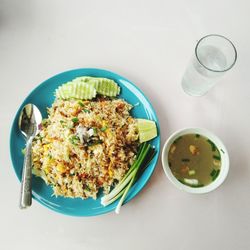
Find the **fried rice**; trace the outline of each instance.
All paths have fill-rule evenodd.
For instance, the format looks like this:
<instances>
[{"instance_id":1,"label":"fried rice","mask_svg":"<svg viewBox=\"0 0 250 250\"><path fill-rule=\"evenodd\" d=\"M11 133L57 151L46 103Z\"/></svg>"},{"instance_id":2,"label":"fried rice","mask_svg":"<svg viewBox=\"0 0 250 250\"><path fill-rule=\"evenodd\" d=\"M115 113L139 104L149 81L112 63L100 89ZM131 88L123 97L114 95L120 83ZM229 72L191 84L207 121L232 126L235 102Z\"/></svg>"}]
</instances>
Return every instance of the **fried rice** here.
<instances>
[{"instance_id":1,"label":"fried rice","mask_svg":"<svg viewBox=\"0 0 250 250\"><path fill-rule=\"evenodd\" d=\"M33 173L37 176L41 177L45 182L53 188L54 195L58 196L87 198L91 197L96 199L100 188L106 194L110 192L111 187L121 180L132 164L135 159L139 143L138 138L139 138L136 120L129 114L132 106L122 99L114 99L100 98L92 101L70 100L62 100L56 99L51 108L48 109L48 118L43 121L40 132L35 138L32 149L33 165Z\"/></svg>"}]
</instances>

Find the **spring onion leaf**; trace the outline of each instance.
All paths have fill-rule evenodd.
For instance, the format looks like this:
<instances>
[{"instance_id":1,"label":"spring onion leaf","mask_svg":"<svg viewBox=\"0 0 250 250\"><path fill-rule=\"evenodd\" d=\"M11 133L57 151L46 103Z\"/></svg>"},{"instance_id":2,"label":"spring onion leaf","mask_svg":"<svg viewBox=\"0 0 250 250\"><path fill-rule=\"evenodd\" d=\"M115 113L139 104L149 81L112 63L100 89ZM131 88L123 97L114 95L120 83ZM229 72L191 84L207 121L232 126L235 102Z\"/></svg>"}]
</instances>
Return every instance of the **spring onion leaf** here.
<instances>
[{"instance_id":1,"label":"spring onion leaf","mask_svg":"<svg viewBox=\"0 0 250 250\"><path fill-rule=\"evenodd\" d=\"M125 191L122 196L115 210L116 213L119 214L121 207L124 201L129 190L134 182L136 175L134 175L130 181L128 185L125 190Z\"/></svg>"},{"instance_id":2,"label":"spring onion leaf","mask_svg":"<svg viewBox=\"0 0 250 250\"><path fill-rule=\"evenodd\" d=\"M102 132L106 131L107 127L105 126L100 129Z\"/></svg>"},{"instance_id":3,"label":"spring onion leaf","mask_svg":"<svg viewBox=\"0 0 250 250\"><path fill-rule=\"evenodd\" d=\"M135 161L132 165L129 170L125 175L110 193L106 195L101 198L101 203L104 207L114 202L120 198L120 199L116 208L115 212L119 214L121 207L125 200L130 189L143 172L145 170L149 163L151 161L155 154L155 150L151 145L147 143L143 143L140 147L138 151L136 160Z\"/></svg>"},{"instance_id":4,"label":"spring onion leaf","mask_svg":"<svg viewBox=\"0 0 250 250\"><path fill-rule=\"evenodd\" d=\"M219 156L215 155L213 155L213 158L217 160L221 160L220 154Z\"/></svg>"},{"instance_id":5,"label":"spring onion leaf","mask_svg":"<svg viewBox=\"0 0 250 250\"><path fill-rule=\"evenodd\" d=\"M220 172L219 168L216 173L215 173L213 177L212 175L212 181L214 181L218 176Z\"/></svg>"},{"instance_id":6,"label":"spring onion leaf","mask_svg":"<svg viewBox=\"0 0 250 250\"><path fill-rule=\"evenodd\" d=\"M83 102L79 101L78 103L81 107L85 107L84 106Z\"/></svg>"},{"instance_id":7,"label":"spring onion leaf","mask_svg":"<svg viewBox=\"0 0 250 250\"><path fill-rule=\"evenodd\" d=\"M74 117L73 119L72 117L72 122L76 123L77 122L80 120L76 117Z\"/></svg>"},{"instance_id":8,"label":"spring onion leaf","mask_svg":"<svg viewBox=\"0 0 250 250\"><path fill-rule=\"evenodd\" d=\"M212 177L216 174L217 170L215 169L213 169L210 174L211 178Z\"/></svg>"},{"instance_id":9,"label":"spring onion leaf","mask_svg":"<svg viewBox=\"0 0 250 250\"><path fill-rule=\"evenodd\" d=\"M80 140L79 137L78 137L75 135L73 135L73 136L69 138L70 142L74 145L77 145L78 144Z\"/></svg>"},{"instance_id":10,"label":"spring onion leaf","mask_svg":"<svg viewBox=\"0 0 250 250\"><path fill-rule=\"evenodd\" d=\"M208 139L207 141L211 146L212 151L216 151L216 147L214 143L212 141Z\"/></svg>"}]
</instances>

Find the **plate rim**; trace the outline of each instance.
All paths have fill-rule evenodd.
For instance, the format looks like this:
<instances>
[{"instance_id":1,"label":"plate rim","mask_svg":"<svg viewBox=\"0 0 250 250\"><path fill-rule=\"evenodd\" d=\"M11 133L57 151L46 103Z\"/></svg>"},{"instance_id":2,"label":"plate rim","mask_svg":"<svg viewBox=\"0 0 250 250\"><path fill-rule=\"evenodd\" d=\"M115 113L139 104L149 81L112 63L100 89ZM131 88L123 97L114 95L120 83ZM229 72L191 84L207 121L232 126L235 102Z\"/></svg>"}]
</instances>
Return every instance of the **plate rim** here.
<instances>
[{"instance_id":1,"label":"plate rim","mask_svg":"<svg viewBox=\"0 0 250 250\"><path fill-rule=\"evenodd\" d=\"M156 122L158 135L155 139L157 139L157 145L158 149L155 156L155 162L153 167L148 173L147 177L143 181L142 179L141 187L135 190L125 201L123 205L129 202L137 196L143 189L149 181L152 176L155 169L159 161L159 157L161 149L161 145L160 126L158 117L156 112L153 106L148 98L139 87L138 87L132 82L119 74L112 72L112 71L100 68L91 68L76 68L64 71L56 74L48 78L40 83L36 86L26 95L24 99L19 106L19 107L13 118L10 129L9 142L9 151L12 165L12 169L13 169L18 180L21 181L14 165L14 158L12 150L12 142L13 138L12 137L14 133L15 122L18 120L18 116L22 108L26 103L28 98L43 86L46 82L65 74L76 71L97 71L101 73L111 74L115 78L123 80L127 82L133 86L145 99L153 112L154 117ZM61 210L49 205L37 197L33 192L32 196L34 200L35 200L43 206L47 208L52 212L53 211L67 216L78 217L87 217L98 216L106 214L110 212L114 211L115 207L102 207L106 209L104 210L92 212L91 214L75 214L74 212L70 213L66 211Z\"/></svg>"}]
</instances>

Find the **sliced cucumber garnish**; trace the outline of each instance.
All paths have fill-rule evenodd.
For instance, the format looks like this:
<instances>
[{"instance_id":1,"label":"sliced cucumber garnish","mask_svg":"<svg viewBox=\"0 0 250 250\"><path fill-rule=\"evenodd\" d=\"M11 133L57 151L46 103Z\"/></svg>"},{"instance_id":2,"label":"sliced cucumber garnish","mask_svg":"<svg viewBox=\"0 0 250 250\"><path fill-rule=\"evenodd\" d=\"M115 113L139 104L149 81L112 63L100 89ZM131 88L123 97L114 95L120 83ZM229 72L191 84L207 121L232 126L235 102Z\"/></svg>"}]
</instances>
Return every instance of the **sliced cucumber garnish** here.
<instances>
[{"instance_id":1,"label":"sliced cucumber garnish","mask_svg":"<svg viewBox=\"0 0 250 250\"><path fill-rule=\"evenodd\" d=\"M102 78L97 81L99 82L95 82L95 87L97 91L97 93L107 96L112 97L117 96L120 92L120 87L112 80L104 78Z\"/></svg>"},{"instance_id":2,"label":"sliced cucumber garnish","mask_svg":"<svg viewBox=\"0 0 250 250\"><path fill-rule=\"evenodd\" d=\"M72 98L81 99L91 99L96 97L96 89L90 84L83 82L77 81L73 81L64 84L57 89L56 92L56 97L60 99L68 99Z\"/></svg>"},{"instance_id":3,"label":"sliced cucumber garnish","mask_svg":"<svg viewBox=\"0 0 250 250\"><path fill-rule=\"evenodd\" d=\"M139 133L139 137L140 143L142 143L150 140L156 137L157 135L157 130L155 122L150 120L144 119L137 119L138 129Z\"/></svg>"},{"instance_id":4,"label":"sliced cucumber garnish","mask_svg":"<svg viewBox=\"0 0 250 250\"><path fill-rule=\"evenodd\" d=\"M117 96L120 92L120 88L113 80L105 78L92 77L86 76L82 76L84 77L78 77L74 79L70 82L68 82L59 87L56 91L56 97L60 99L68 99L72 98L81 99L90 99L95 98L97 93L103 95L111 97L113 97Z\"/></svg>"},{"instance_id":5,"label":"sliced cucumber garnish","mask_svg":"<svg viewBox=\"0 0 250 250\"><path fill-rule=\"evenodd\" d=\"M120 92L120 88L113 80L105 78L91 77L86 76L82 77L79 77L73 80L73 82L85 82L90 84L93 85L97 92L99 94L111 97L117 96Z\"/></svg>"}]
</instances>

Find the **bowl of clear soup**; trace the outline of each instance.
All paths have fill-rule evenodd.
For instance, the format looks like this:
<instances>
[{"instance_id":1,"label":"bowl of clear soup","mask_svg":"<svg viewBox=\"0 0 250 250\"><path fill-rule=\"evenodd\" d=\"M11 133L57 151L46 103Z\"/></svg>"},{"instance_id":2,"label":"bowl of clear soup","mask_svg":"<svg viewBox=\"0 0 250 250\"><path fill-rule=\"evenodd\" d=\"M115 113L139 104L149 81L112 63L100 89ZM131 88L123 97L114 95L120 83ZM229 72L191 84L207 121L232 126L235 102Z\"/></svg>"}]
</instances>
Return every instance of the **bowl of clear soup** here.
<instances>
[{"instance_id":1,"label":"bowl of clear soup","mask_svg":"<svg viewBox=\"0 0 250 250\"><path fill-rule=\"evenodd\" d=\"M189 193L198 194L207 193L216 189L223 183L227 176L229 169L229 158L227 150L222 141L215 135L206 129L200 128L187 128L180 130L171 135L164 145L162 152L162 163L164 171L169 180L178 188Z\"/></svg>"}]
</instances>

